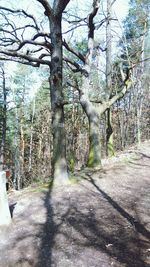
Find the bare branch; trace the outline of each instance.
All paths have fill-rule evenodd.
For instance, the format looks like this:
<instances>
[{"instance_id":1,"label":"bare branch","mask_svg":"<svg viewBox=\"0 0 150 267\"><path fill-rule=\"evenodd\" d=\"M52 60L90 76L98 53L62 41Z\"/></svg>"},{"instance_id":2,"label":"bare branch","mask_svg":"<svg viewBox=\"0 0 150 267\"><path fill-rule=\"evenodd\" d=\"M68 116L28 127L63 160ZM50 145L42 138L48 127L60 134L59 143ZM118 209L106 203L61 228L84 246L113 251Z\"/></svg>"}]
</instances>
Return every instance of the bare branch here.
<instances>
[{"instance_id":1,"label":"bare branch","mask_svg":"<svg viewBox=\"0 0 150 267\"><path fill-rule=\"evenodd\" d=\"M39 67L39 63L29 62L18 59L12 58L1 57L0 55L0 61L3 61L7 62L5 61L11 62L15 62L20 63L24 65L27 65L35 67Z\"/></svg>"},{"instance_id":2,"label":"bare branch","mask_svg":"<svg viewBox=\"0 0 150 267\"><path fill-rule=\"evenodd\" d=\"M92 39L94 38L94 33L95 27L93 21L93 20L97 13L99 8L100 0L93 0L93 9L91 13L90 12L88 21L89 33L89 38L93 38Z\"/></svg>"},{"instance_id":3,"label":"bare branch","mask_svg":"<svg viewBox=\"0 0 150 267\"><path fill-rule=\"evenodd\" d=\"M105 18L101 20L95 28L96 28L97 31L106 21L106 18Z\"/></svg>"},{"instance_id":4,"label":"bare branch","mask_svg":"<svg viewBox=\"0 0 150 267\"><path fill-rule=\"evenodd\" d=\"M137 61L136 63L132 64L132 67L130 67L130 70L134 68L139 64L147 61L150 61L150 57L148 57L142 60Z\"/></svg>"},{"instance_id":5,"label":"bare branch","mask_svg":"<svg viewBox=\"0 0 150 267\"><path fill-rule=\"evenodd\" d=\"M79 52L76 51L66 43L65 38L63 41L63 46L70 52L76 56L82 61L84 62L82 63L85 63L85 59L83 55Z\"/></svg>"},{"instance_id":6,"label":"bare branch","mask_svg":"<svg viewBox=\"0 0 150 267\"><path fill-rule=\"evenodd\" d=\"M53 11L48 1L46 0L36 0L40 3L41 3L45 10L45 13L44 14L49 17L52 16L53 16Z\"/></svg>"},{"instance_id":7,"label":"bare branch","mask_svg":"<svg viewBox=\"0 0 150 267\"><path fill-rule=\"evenodd\" d=\"M75 25L82 22L86 22L86 18L87 20L86 16L85 18L81 18L77 17L76 19L72 20L66 19L68 18L63 17L63 20L67 22L69 24L75 24ZM75 17L76 17L76 16L75 15Z\"/></svg>"},{"instance_id":8,"label":"bare branch","mask_svg":"<svg viewBox=\"0 0 150 267\"><path fill-rule=\"evenodd\" d=\"M35 66L40 66L40 64L51 66L51 62L48 57L50 57L51 52L50 33L40 32L39 28L35 18L24 10L20 9L15 10L10 8L0 6L0 14L3 18L0 29L1 36L0 41L0 52L1 60L12 61L18 62L24 64ZM23 26L16 26L14 22L11 21L11 16L22 16L26 18L31 19L31 24L26 24ZM36 31L34 35L31 39L24 39L24 35L25 29L33 27ZM41 51L44 53L38 53ZM11 49L8 48L11 46Z\"/></svg>"},{"instance_id":9,"label":"bare branch","mask_svg":"<svg viewBox=\"0 0 150 267\"><path fill-rule=\"evenodd\" d=\"M113 5L116 1L117 0L113 0L111 4L112 7Z\"/></svg>"},{"instance_id":10,"label":"bare branch","mask_svg":"<svg viewBox=\"0 0 150 267\"><path fill-rule=\"evenodd\" d=\"M50 34L48 33L38 32L40 33L35 34L33 38L32 39L33 41L40 37L42 37L47 38L45 37L50 38Z\"/></svg>"},{"instance_id":11,"label":"bare branch","mask_svg":"<svg viewBox=\"0 0 150 267\"><path fill-rule=\"evenodd\" d=\"M25 10L21 9L15 10L8 8L0 6L0 10L3 10L13 14L18 14L19 13L25 16L26 17L27 17L33 20L34 23L37 30L39 30L39 28L35 18L34 17L34 16L26 12Z\"/></svg>"},{"instance_id":12,"label":"bare branch","mask_svg":"<svg viewBox=\"0 0 150 267\"><path fill-rule=\"evenodd\" d=\"M28 63L30 64L34 63L38 63L40 67L40 64L44 65L48 65L51 66L51 62L47 60L44 60L40 58L33 57L30 55L25 55L25 54L14 51L8 51L2 50L1 49L0 54L4 54L2 55L6 56L5 58L6 60L10 60L7 57L8 56L13 58L10 58L10 59L24 64ZM23 61L21 60L27 60L25 61L21 62ZM18 59L18 60L15 59L19 58Z\"/></svg>"},{"instance_id":13,"label":"bare branch","mask_svg":"<svg viewBox=\"0 0 150 267\"><path fill-rule=\"evenodd\" d=\"M13 51L11 52L15 51L13 52L18 51L26 45L28 44L31 45L45 47L49 49L50 48L51 48L49 43L43 42L37 42L30 40L26 40L22 42L21 42L17 49L11 50L9 51Z\"/></svg>"},{"instance_id":14,"label":"bare branch","mask_svg":"<svg viewBox=\"0 0 150 267\"><path fill-rule=\"evenodd\" d=\"M73 31L78 28L80 27L84 27L88 25L85 23L86 24L82 24L76 25L64 32L63 31L63 35Z\"/></svg>"},{"instance_id":15,"label":"bare branch","mask_svg":"<svg viewBox=\"0 0 150 267\"><path fill-rule=\"evenodd\" d=\"M43 58L51 56L47 53L42 53L39 57L39 59L43 59Z\"/></svg>"},{"instance_id":16,"label":"bare branch","mask_svg":"<svg viewBox=\"0 0 150 267\"><path fill-rule=\"evenodd\" d=\"M126 81L126 82L123 88L123 89L110 99L107 103L108 107L112 106L116 101L120 99L128 92L132 85L132 81L130 80Z\"/></svg>"},{"instance_id":17,"label":"bare branch","mask_svg":"<svg viewBox=\"0 0 150 267\"><path fill-rule=\"evenodd\" d=\"M93 51L94 47L94 33L95 29L94 18L96 15L98 11L100 4L100 0L93 0L93 9L89 15L88 18L88 51L86 55L86 64L89 65L91 64L92 60Z\"/></svg>"},{"instance_id":18,"label":"bare branch","mask_svg":"<svg viewBox=\"0 0 150 267\"><path fill-rule=\"evenodd\" d=\"M79 72L83 73L84 71L83 70L77 62L67 58L68 57L63 57L63 60L68 63L75 67L76 68L71 70L74 72Z\"/></svg>"}]
</instances>

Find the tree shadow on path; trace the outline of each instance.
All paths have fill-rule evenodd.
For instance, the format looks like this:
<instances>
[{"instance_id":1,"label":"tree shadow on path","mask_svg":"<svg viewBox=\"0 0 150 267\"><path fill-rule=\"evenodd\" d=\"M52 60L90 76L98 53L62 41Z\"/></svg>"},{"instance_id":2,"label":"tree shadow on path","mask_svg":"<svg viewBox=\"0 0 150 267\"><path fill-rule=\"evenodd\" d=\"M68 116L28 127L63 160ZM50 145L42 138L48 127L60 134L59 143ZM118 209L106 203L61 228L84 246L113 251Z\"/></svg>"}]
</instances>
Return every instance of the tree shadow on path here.
<instances>
[{"instance_id":1,"label":"tree shadow on path","mask_svg":"<svg viewBox=\"0 0 150 267\"><path fill-rule=\"evenodd\" d=\"M40 245L38 249L38 257L36 266L39 267L51 267L52 261L52 251L54 240L54 239L56 232L56 228L55 224L53 220L53 208L51 202L51 195L53 187L53 181L52 181L49 186L49 188L44 197L43 196L44 206L46 210L46 220L42 227L41 227L39 235L40 235Z\"/></svg>"},{"instance_id":2,"label":"tree shadow on path","mask_svg":"<svg viewBox=\"0 0 150 267\"><path fill-rule=\"evenodd\" d=\"M87 203L88 214L85 210L85 206L83 211L78 207L74 205L71 209L75 211L66 218L73 229L78 233L74 238L73 242L77 244L79 248L82 247L82 250L87 250L91 249L98 252L101 257L101 261L104 256L100 253L104 253L110 257L111 264L117 264L114 266L139 267L149 267L147 258L149 249L150 241L150 233L139 220L131 215L97 185L90 175L86 174L83 178L87 180L96 190L92 190L92 188L87 186L83 184L83 187L87 189L86 195L87 199L87 202L90 201L89 205ZM95 266L96 266L98 259L95 258ZM103 266L108 266L108 262L103 264ZM88 206L92 207L92 204L94 208L89 209ZM98 195L99 193L99 205L98 202Z\"/></svg>"},{"instance_id":3,"label":"tree shadow on path","mask_svg":"<svg viewBox=\"0 0 150 267\"><path fill-rule=\"evenodd\" d=\"M91 176L87 174L88 178L89 177L88 181L90 181L90 182L102 195L113 207L115 209L120 213L120 215L124 217L131 225L135 227L136 231L141 234L145 237L150 240L150 232L139 222L132 216L127 212L115 201L107 194L101 189L100 188L95 182Z\"/></svg>"},{"instance_id":4,"label":"tree shadow on path","mask_svg":"<svg viewBox=\"0 0 150 267\"><path fill-rule=\"evenodd\" d=\"M36 267L48 267L55 266L55 260L52 254L53 249L55 245L55 238L57 234L59 231L59 229L63 223L69 212L69 207L67 210L63 215L61 215L58 222L57 217L55 220L54 217L58 216L57 214L57 210L55 210L54 205L52 198L53 186L53 181L52 181L49 186L49 190L45 193L44 199L43 197L44 202L44 206L46 211L46 218L45 222L41 228L39 233L40 237L40 245L38 249L38 257Z\"/></svg>"}]
</instances>

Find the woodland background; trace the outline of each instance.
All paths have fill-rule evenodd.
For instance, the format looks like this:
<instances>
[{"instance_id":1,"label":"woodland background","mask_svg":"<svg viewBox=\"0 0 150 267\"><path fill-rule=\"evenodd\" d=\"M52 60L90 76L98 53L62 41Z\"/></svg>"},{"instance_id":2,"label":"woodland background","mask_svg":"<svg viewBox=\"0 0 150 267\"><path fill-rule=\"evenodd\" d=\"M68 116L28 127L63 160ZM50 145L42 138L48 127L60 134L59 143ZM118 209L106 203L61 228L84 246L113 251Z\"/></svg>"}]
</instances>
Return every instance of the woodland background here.
<instances>
[{"instance_id":1,"label":"woodland background","mask_svg":"<svg viewBox=\"0 0 150 267\"><path fill-rule=\"evenodd\" d=\"M128 14L120 25L112 5L117 1L106 1L86 1L86 5L74 5L73 1L69 1L69 7L62 11L62 18L63 32L62 36L63 56L63 71L62 86L64 121L67 168L71 174L75 169L79 170L87 166L94 167L93 161L91 165L89 157L90 149L90 121L82 104L82 96L88 92L88 100L93 109L99 114L99 136L102 158L114 155L116 151L123 150L133 144L138 143L150 138L150 66L149 62L150 44L149 19L150 9L150 0L130 0ZM47 32L48 18L43 11L38 4L49 1L32 1L33 7L35 3L34 19L28 15L34 10L29 8L25 13L20 9L15 8L17 4L12 1L9 9L0 6L0 139L0 155L3 168L10 168L12 172L11 181L11 186L15 188L20 189L32 183L47 180L52 176L52 158L54 153L53 128L53 110L51 98L49 79L49 67L47 63L47 57L52 58L52 52L42 57L39 51L44 54L48 49L47 42L51 42ZM121 93L125 86L126 90L113 103L105 108L104 112L100 112L102 105ZM32 36L37 24L40 29L38 39ZM33 61L33 54L37 56L37 60ZM131 82L129 89L126 82ZM23 8L26 10L26 3ZM17 56L18 51L22 52ZM88 89L86 84L88 81ZM36 63L39 63L37 68Z\"/></svg>"}]
</instances>

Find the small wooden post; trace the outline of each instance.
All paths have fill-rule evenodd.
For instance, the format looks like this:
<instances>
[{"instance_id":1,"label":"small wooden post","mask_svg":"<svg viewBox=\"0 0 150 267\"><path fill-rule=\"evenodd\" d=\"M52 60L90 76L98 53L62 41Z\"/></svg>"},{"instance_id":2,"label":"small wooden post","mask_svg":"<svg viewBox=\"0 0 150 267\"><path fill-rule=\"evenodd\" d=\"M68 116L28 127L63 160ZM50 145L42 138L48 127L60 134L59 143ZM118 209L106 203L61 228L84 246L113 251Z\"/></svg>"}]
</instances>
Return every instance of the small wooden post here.
<instances>
[{"instance_id":1,"label":"small wooden post","mask_svg":"<svg viewBox=\"0 0 150 267\"><path fill-rule=\"evenodd\" d=\"M11 222L11 216L9 208L8 199L6 189L6 172L4 171L0 171L0 226L5 226L6 224L6 226L10 224Z\"/></svg>"}]
</instances>

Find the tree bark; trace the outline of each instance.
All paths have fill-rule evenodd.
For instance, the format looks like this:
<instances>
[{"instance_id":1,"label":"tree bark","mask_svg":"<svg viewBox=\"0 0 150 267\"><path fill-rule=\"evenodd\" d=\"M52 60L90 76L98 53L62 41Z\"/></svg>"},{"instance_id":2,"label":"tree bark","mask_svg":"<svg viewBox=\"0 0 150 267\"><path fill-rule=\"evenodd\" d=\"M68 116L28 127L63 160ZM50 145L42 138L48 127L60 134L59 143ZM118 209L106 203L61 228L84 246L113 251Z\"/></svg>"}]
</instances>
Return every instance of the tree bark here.
<instances>
[{"instance_id":1,"label":"tree bark","mask_svg":"<svg viewBox=\"0 0 150 267\"><path fill-rule=\"evenodd\" d=\"M144 78L144 67L145 51L145 42L147 31L147 23L145 20L144 27L142 42L141 51L142 51L141 58L141 67L140 74L142 74L138 76L140 76L139 83L140 86L139 91L139 97L137 105L137 141L140 146L141 142L141 117L142 113L143 99Z\"/></svg>"},{"instance_id":2,"label":"tree bark","mask_svg":"<svg viewBox=\"0 0 150 267\"><path fill-rule=\"evenodd\" d=\"M20 154L20 165L21 181L21 188L25 187L24 186L25 178L24 168L25 158L25 142L24 131L22 118L21 118L20 133L20 151L21 149Z\"/></svg>"},{"instance_id":3,"label":"tree bark","mask_svg":"<svg viewBox=\"0 0 150 267\"><path fill-rule=\"evenodd\" d=\"M2 79L2 84L3 100L2 117L2 135L0 147L0 160L1 168L2 170L5 162L5 151L6 135L6 119L7 107L6 103L7 99L6 84L4 68L3 66L1 69L2 73L1 71Z\"/></svg>"},{"instance_id":4,"label":"tree bark","mask_svg":"<svg viewBox=\"0 0 150 267\"><path fill-rule=\"evenodd\" d=\"M82 85L81 90L79 90L80 103L83 109L87 116L89 123L89 151L87 165L88 167L101 168L101 151L100 132L100 115L97 110L93 103L90 102L89 95L90 82L88 77L83 77L82 80ZM88 65L87 68L88 70Z\"/></svg>"},{"instance_id":5,"label":"tree bark","mask_svg":"<svg viewBox=\"0 0 150 267\"><path fill-rule=\"evenodd\" d=\"M98 12L99 6L99 0L93 1L93 9L89 15L88 18L88 51L86 56L84 68L85 74L82 78L82 85L80 89L79 90L80 103L83 109L87 116L89 123L89 151L87 165L89 167L97 168L101 168L101 151L100 132L100 127L99 129L100 121L100 115L95 107L93 103L91 103L89 98L90 84L90 75L92 67L93 60L94 38L94 29L95 31L94 18Z\"/></svg>"},{"instance_id":6,"label":"tree bark","mask_svg":"<svg viewBox=\"0 0 150 267\"><path fill-rule=\"evenodd\" d=\"M50 80L51 101L52 119L52 123L53 145L53 149L52 170L54 182L59 184L62 183L66 183L68 178L67 164L66 157L66 137L64 119L64 113L62 85L62 59L63 61L62 54L62 42L61 21L61 15L56 16L51 16L50 19L51 44L53 48L52 50L51 57Z\"/></svg>"},{"instance_id":7,"label":"tree bark","mask_svg":"<svg viewBox=\"0 0 150 267\"><path fill-rule=\"evenodd\" d=\"M31 122L30 135L30 139L29 154L29 158L28 169L29 173L32 169L32 157L33 143L33 126L35 114L35 99L34 97L33 104L32 117Z\"/></svg>"},{"instance_id":8,"label":"tree bark","mask_svg":"<svg viewBox=\"0 0 150 267\"><path fill-rule=\"evenodd\" d=\"M115 153L114 152L113 137L112 119L112 113L110 108L109 107L107 111L106 109L106 122L107 126L106 131L106 135L107 151L107 156L110 157L114 156Z\"/></svg>"},{"instance_id":9,"label":"tree bark","mask_svg":"<svg viewBox=\"0 0 150 267\"><path fill-rule=\"evenodd\" d=\"M106 31L106 92L108 95L108 97L110 97L112 93L112 50L112 46L111 29L111 25L112 7L112 2L111 0L107 0L107 12ZM114 155L113 138L112 118L111 110L109 107L106 111L106 139L107 155L110 157Z\"/></svg>"}]
</instances>

